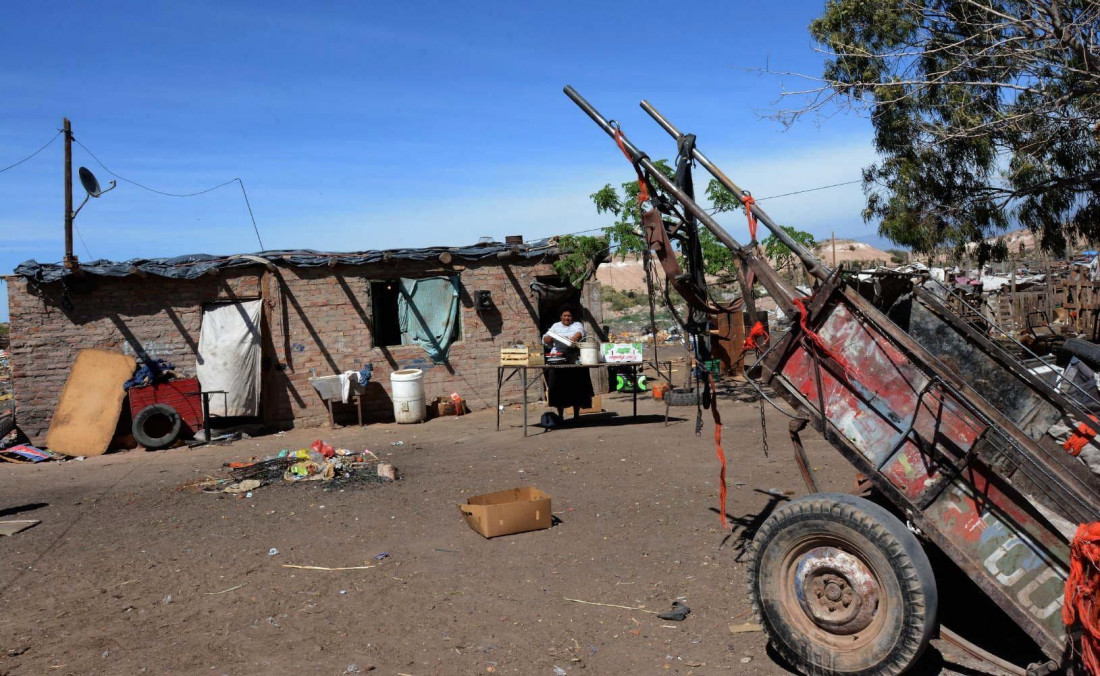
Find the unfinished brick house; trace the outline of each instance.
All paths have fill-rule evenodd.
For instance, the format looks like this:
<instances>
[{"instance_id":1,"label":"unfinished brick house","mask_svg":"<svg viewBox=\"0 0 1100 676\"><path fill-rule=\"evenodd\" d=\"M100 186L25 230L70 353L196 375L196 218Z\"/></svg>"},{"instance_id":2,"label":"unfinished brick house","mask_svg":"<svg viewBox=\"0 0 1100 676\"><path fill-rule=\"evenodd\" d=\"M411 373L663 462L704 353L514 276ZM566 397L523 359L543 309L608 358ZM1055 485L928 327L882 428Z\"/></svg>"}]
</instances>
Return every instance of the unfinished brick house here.
<instances>
[{"instance_id":1,"label":"unfinished brick house","mask_svg":"<svg viewBox=\"0 0 1100 676\"><path fill-rule=\"evenodd\" d=\"M546 241L531 244L484 243L468 247L339 253L284 251L221 257L201 255L120 263L100 261L81 265L77 275L56 264L23 263L8 280L11 344L17 423L32 440L43 439L71 364L81 348L119 350L142 359L166 359L180 376L195 376L204 327L212 310L229 305L257 317L255 337L258 368L256 416L273 428L327 424L328 410L309 380L373 365L374 375L363 402L364 421L393 419L389 377L392 370L422 368L427 399L459 392L473 409L495 407L500 346L532 341L555 320L561 303L580 301L580 292L543 292L560 283L552 265L558 249ZM449 280L457 294L447 349L434 360L426 348L407 339L398 316L400 290L426 280ZM584 290L586 323L598 333L600 320L598 284ZM352 422L358 417L353 404L336 408L337 422ZM503 392L510 401L520 394L513 380ZM401 309L420 315L411 300Z\"/></svg>"}]
</instances>

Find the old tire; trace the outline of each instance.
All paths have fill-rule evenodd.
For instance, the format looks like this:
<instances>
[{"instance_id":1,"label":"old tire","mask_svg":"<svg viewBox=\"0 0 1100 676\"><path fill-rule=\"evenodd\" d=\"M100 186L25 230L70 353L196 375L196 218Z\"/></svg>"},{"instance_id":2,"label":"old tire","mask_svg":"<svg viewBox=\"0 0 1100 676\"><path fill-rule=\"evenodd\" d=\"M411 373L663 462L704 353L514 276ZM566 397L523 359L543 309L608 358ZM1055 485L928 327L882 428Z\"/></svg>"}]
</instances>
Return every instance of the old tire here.
<instances>
[{"instance_id":1,"label":"old tire","mask_svg":"<svg viewBox=\"0 0 1100 676\"><path fill-rule=\"evenodd\" d=\"M669 406L696 406L698 402L698 393L695 389L681 388L675 388L665 393L664 397L667 401Z\"/></svg>"},{"instance_id":2,"label":"old tire","mask_svg":"<svg viewBox=\"0 0 1100 676\"><path fill-rule=\"evenodd\" d=\"M1072 355L1076 356L1094 369L1100 368L1100 345L1076 338L1067 338L1061 348L1062 350Z\"/></svg>"},{"instance_id":3,"label":"old tire","mask_svg":"<svg viewBox=\"0 0 1100 676\"><path fill-rule=\"evenodd\" d=\"M135 416L132 426L132 431L135 441L148 449L156 450L168 447L178 439L182 426L182 419L174 408L165 404L154 404L145 407Z\"/></svg>"},{"instance_id":4,"label":"old tire","mask_svg":"<svg viewBox=\"0 0 1100 676\"><path fill-rule=\"evenodd\" d=\"M748 575L750 598L755 615L778 653L801 672L810 676L843 675L899 674L911 666L925 649L937 624L937 593L935 579L928 558L913 534L884 508L852 495L824 493L803 497L778 509L759 529L752 544Z\"/></svg>"}]
</instances>

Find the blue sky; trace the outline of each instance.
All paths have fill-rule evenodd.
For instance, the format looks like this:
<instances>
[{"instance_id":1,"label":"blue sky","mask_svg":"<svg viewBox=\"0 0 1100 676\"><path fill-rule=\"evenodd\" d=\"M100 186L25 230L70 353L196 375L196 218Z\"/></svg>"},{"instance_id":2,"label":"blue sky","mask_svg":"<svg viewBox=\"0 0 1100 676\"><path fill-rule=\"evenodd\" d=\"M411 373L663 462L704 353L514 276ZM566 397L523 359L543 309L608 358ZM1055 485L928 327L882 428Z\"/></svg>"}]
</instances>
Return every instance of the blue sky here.
<instances>
[{"instance_id":1,"label":"blue sky","mask_svg":"<svg viewBox=\"0 0 1100 676\"><path fill-rule=\"evenodd\" d=\"M0 31L1 168L19 160L46 142L68 115L76 137L117 173L165 192L193 192L240 176L245 181L265 247L347 250L471 243L481 236L524 235L531 238L598 227L607 220L595 213L587 196L602 185L628 180L633 172L610 141L560 92L571 83L654 158L675 155L673 143L636 105L646 97L682 129L699 134L699 146L737 181L760 197L859 178L860 168L874 160L869 122L851 114L805 122L788 131L767 117L782 90L800 85L756 69L821 72L805 26L821 11L823 1L664 3L639 1L630 4L465 2L347 3L17 3L7 7ZM259 250L240 191L235 184L196 198L168 198L120 182L118 189L89 204L77 219L76 254L83 260ZM0 176L0 274L26 259L57 262L63 255L62 146L59 139L42 154ZM855 185L765 203L776 220L827 238L831 231L877 243L874 225L861 222L862 191ZM110 176L78 145L73 164L89 166L105 184ZM731 215L724 222L736 238L747 239L743 218ZM6 292L0 302L0 322L7 318Z\"/></svg>"}]
</instances>

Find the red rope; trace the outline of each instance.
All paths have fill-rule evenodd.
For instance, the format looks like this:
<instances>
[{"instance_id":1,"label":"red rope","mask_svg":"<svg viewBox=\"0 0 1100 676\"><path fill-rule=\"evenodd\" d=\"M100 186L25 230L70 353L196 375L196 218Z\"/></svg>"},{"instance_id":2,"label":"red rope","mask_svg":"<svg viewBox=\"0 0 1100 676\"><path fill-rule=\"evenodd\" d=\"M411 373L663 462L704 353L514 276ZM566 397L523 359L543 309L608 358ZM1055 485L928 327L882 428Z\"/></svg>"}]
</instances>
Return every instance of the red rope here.
<instances>
[{"instance_id":1,"label":"red rope","mask_svg":"<svg viewBox=\"0 0 1100 676\"><path fill-rule=\"evenodd\" d=\"M635 163L634 159L625 147L619 127L615 126L615 133L614 138L621 151L628 160L634 165L637 176L637 181L639 186L638 203L641 204L649 200L650 198L644 177Z\"/></svg>"},{"instance_id":2,"label":"red rope","mask_svg":"<svg viewBox=\"0 0 1100 676\"><path fill-rule=\"evenodd\" d=\"M757 222L752 210L753 205L755 205L755 200L750 194L744 194L741 199L745 208L751 241L756 242Z\"/></svg>"},{"instance_id":3,"label":"red rope","mask_svg":"<svg viewBox=\"0 0 1100 676\"><path fill-rule=\"evenodd\" d=\"M1081 646L1082 660L1088 672L1094 676L1100 676L1100 605L1097 601L1100 590L1100 523L1094 522L1089 524L1081 524L1071 544L1070 573L1066 583L1063 610L1063 621L1069 627L1078 621L1082 629Z\"/></svg>"}]
</instances>

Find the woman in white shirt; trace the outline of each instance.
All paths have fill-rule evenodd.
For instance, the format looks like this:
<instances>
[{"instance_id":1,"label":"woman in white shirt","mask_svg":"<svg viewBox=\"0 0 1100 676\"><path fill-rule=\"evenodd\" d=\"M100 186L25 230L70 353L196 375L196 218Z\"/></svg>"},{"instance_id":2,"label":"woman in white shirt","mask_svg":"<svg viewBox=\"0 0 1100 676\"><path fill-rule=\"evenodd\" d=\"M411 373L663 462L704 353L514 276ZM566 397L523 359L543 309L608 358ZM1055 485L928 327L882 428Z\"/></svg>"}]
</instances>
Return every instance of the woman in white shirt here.
<instances>
[{"instance_id":1,"label":"woman in white shirt","mask_svg":"<svg viewBox=\"0 0 1100 676\"><path fill-rule=\"evenodd\" d=\"M547 375L549 394L549 405L557 410L559 417L563 416L565 407L572 407L574 420L578 418L580 409L591 407L594 393L588 368L561 368L559 369L547 369ZM575 343L584 340L586 333L583 323L574 319L573 308L564 307L560 315L560 321L551 326L543 337L544 345L552 349L555 344L561 349L562 344L550 334L554 334ZM567 358L575 362L577 354L576 347L566 350Z\"/></svg>"}]
</instances>

